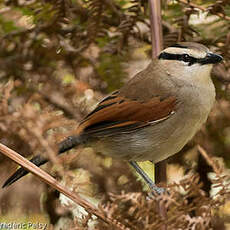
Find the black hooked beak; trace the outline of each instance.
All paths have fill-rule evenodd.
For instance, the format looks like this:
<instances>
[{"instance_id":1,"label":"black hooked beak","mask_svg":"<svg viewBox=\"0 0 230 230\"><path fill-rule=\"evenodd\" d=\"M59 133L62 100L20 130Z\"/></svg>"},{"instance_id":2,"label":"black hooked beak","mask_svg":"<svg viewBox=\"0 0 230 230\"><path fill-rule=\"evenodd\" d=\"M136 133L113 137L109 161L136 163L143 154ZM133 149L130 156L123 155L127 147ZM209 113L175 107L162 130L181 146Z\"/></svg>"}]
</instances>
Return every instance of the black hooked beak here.
<instances>
[{"instance_id":1,"label":"black hooked beak","mask_svg":"<svg viewBox=\"0 0 230 230\"><path fill-rule=\"evenodd\" d=\"M221 62L223 59L223 57L217 54L215 54L210 52L208 53L207 54L205 58L201 58L199 61L199 63L203 65L204 64L215 64Z\"/></svg>"}]
</instances>

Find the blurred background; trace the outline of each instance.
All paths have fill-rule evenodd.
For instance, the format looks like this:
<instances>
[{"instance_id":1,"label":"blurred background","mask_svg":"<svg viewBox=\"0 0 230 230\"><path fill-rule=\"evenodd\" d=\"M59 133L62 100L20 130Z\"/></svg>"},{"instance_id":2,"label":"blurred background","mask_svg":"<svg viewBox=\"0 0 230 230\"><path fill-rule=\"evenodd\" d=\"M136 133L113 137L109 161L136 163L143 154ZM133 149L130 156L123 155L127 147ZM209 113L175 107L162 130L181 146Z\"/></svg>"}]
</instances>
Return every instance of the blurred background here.
<instances>
[{"instance_id":1,"label":"blurred background","mask_svg":"<svg viewBox=\"0 0 230 230\"><path fill-rule=\"evenodd\" d=\"M114 160L95 153L89 148L71 150L60 158L56 158L56 144L73 133L81 119L107 94L119 88L136 73L144 68L151 59L151 41L148 0L142 0L0 0L0 142L28 158L36 154L45 154L52 162L43 167L69 187L77 192L81 192L97 205L99 201L125 204L134 193L146 197L146 188L125 162ZM214 175L209 173L214 171L207 162L196 150L199 143L218 163L225 175L229 175L230 161L230 6L229 0L191 0L168 0L162 2L162 26L164 47L183 41L193 41L201 43L209 47L211 51L221 54L225 61L214 67L212 75L217 91L217 101L204 127L181 152L168 160L167 175L169 182L177 182L188 175L200 175L193 180L187 179L186 184L193 183L199 188L199 194L191 195L185 205L189 210L183 210L185 216L191 218L181 224L182 229L189 229L190 219L202 216L199 212L191 214L191 197L206 199L212 191L210 178ZM102 223L91 223L91 228L86 219L76 221L73 216L79 216L65 202L69 203L63 197L59 201L59 193L47 186L32 175L28 176L6 189L0 189L0 222L20 222L47 223L49 229L112 229ZM208 224L194 224L196 229L230 229L230 202L219 199L220 203L205 220ZM0 185L15 171L18 166L0 154ZM144 222L134 223L131 217L125 217L130 221L126 223L133 229L157 229L160 224L151 225ZM125 211L113 208L113 216L124 218ZM196 204L200 208L216 206L209 203ZM179 229L174 227L168 229Z\"/></svg>"}]
</instances>

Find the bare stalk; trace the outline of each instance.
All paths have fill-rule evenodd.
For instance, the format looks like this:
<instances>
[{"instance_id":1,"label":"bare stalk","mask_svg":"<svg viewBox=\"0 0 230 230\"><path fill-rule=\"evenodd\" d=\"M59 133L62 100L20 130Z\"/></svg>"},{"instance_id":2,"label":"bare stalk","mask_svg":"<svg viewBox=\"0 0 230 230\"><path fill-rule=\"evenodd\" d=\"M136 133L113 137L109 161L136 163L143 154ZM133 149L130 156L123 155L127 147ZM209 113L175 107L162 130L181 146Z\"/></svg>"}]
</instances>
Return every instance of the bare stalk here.
<instances>
[{"instance_id":1,"label":"bare stalk","mask_svg":"<svg viewBox=\"0 0 230 230\"><path fill-rule=\"evenodd\" d=\"M4 145L0 143L0 152L24 168L38 177L44 182L52 187L62 193L74 202L79 205L85 208L86 211L92 214L93 214L107 223L117 228L118 229L125 229L125 227L115 220L105 216L103 213L99 212L97 208L87 201L83 199L78 195L72 192L65 187L55 179L47 173L16 152Z\"/></svg>"},{"instance_id":2,"label":"bare stalk","mask_svg":"<svg viewBox=\"0 0 230 230\"><path fill-rule=\"evenodd\" d=\"M198 146L198 150L200 153L211 167L212 167L214 172L218 175L221 175L222 172L220 168L218 168L218 166L213 160L207 153L204 149L205 148L202 148L199 144Z\"/></svg>"},{"instance_id":3,"label":"bare stalk","mask_svg":"<svg viewBox=\"0 0 230 230\"><path fill-rule=\"evenodd\" d=\"M151 31L152 49L152 58L154 58L159 54L163 47L162 31L161 12L161 4L160 0L149 0L150 14Z\"/></svg>"},{"instance_id":4,"label":"bare stalk","mask_svg":"<svg viewBox=\"0 0 230 230\"><path fill-rule=\"evenodd\" d=\"M149 0L150 14L151 33L152 43L152 58L155 58L161 51L163 47L162 29L161 14L161 1L159 0ZM155 181L156 183L161 182L166 182L166 163L167 162L163 161L157 164L156 163L155 172ZM159 202L158 210L161 217L165 219L166 221L167 217L167 211L165 206L164 203ZM167 225L166 224L161 227L161 230L165 230L167 229Z\"/></svg>"}]
</instances>

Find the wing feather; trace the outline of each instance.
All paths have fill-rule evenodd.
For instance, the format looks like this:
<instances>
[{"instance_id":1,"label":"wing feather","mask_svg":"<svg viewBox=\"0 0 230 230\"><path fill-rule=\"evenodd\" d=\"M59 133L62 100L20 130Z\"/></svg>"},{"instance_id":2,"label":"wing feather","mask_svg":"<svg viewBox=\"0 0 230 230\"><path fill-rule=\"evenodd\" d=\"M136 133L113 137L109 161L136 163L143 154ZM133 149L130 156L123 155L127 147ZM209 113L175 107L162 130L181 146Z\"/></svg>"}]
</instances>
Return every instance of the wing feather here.
<instances>
[{"instance_id":1,"label":"wing feather","mask_svg":"<svg viewBox=\"0 0 230 230\"><path fill-rule=\"evenodd\" d=\"M85 118L80 124L78 128L78 133L84 133L98 136L103 135L112 135L126 132L130 132L139 128L150 125L155 124L162 121L166 119L175 112L176 102L175 97L170 96L162 99L160 96L154 96L147 101L143 101L127 98L120 96L118 91L102 100L94 110L89 114Z\"/></svg>"}]
</instances>

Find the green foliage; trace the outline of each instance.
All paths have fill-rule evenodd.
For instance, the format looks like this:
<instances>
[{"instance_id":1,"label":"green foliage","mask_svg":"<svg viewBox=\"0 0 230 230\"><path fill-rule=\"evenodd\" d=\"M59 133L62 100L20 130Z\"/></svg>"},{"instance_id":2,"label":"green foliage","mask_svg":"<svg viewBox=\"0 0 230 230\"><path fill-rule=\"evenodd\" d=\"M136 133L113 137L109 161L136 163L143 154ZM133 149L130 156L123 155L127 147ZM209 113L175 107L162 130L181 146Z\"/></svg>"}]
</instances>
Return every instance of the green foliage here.
<instances>
[{"instance_id":1,"label":"green foliage","mask_svg":"<svg viewBox=\"0 0 230 230\"><path fill-rule=\"evenodd\" d=\"M0 34L4 34L3 35L14 31L19 29L20 28L16 27L14 21L5 19L4 17L0 15Z\"/></svg>"},{"instance_id":2,"label":"green foliage","mask_svg":"<svg viewBox=\"0 0 230 230\"><path fill-rule=\"evenodd\" d=\"M121 56L117 55L112 55L105 53L101 55L100 56L100 63L97 69L97 71L100 76L108 85L107 89L109 93L110 92L113 91L121 87L123 83L123 81L122 81L126 75L121 64L124 59Z\"/></svg>"}]
</instances>

